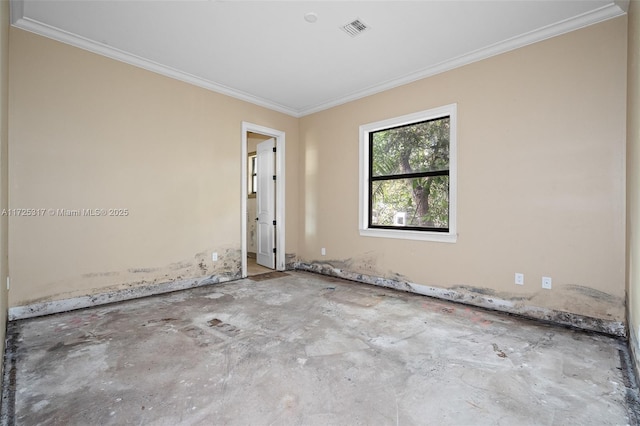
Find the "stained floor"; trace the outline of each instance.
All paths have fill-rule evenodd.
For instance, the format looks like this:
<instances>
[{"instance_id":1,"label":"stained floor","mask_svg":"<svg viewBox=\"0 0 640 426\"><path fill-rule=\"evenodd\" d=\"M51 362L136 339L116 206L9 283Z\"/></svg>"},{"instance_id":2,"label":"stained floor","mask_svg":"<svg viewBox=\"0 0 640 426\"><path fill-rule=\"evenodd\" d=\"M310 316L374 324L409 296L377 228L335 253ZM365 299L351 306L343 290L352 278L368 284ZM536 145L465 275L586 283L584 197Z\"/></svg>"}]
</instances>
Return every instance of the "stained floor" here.
<instances>
[{"instance_id":1,"label":"stained floor","mask_svg":"<svg viewBox=\"0 0 640 426\"><path fill-rule=\"evenodd\" d=\"M22 425L215 425L388 425L611 425L636 424L637 391L628 372L628 353L623 341L596 334L590 334L401 292L300 272L274 273L263 280L247 279L137 300L10 323L3 397L2 423Z\"/></svg>"}]
</instances>

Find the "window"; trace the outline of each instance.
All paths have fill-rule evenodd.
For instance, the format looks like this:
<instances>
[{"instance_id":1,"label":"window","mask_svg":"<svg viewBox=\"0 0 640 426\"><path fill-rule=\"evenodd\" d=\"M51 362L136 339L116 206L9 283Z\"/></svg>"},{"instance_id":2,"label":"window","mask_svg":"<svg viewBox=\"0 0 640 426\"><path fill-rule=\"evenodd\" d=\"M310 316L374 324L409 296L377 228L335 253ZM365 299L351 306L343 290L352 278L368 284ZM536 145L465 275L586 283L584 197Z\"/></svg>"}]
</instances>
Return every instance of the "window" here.
<instances>
[{"instance_id":1,"label":"window","mask_svg":"<svg viewBox=\"0 0 640 426\"><path fill-rule=\"evenodd\" d=\"M255 151L248 154L248 170L249 174L248 185L248 198L256 198L257 182L257 154Z\"/></svg>"},{"instance_id":2,"label":"window","mask_svg":"<svg viewBox=\"0 0 640 426\"><path fill-rule=\"evenodd\" d=\"M360 235L369 236L456 242L456 104L365 125L360 127Z\"/></svg>"}]
</instances>

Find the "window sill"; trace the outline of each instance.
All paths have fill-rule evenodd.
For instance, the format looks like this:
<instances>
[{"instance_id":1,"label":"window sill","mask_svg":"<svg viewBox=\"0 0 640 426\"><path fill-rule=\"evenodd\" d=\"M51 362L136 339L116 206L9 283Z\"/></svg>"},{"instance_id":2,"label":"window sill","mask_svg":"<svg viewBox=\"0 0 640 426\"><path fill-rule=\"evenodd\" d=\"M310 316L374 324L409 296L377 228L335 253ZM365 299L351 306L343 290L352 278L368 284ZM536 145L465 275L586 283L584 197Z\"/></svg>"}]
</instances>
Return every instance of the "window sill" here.
<instances>
[{"instance_id":1,"label":"window sill","mask_svg":"<svg viewBox=\"0 0 640 426\"><path fill-rule=\"evenodd\" d=\"M437 242L454 243L457 241L457 234L453 233L428 232L422 231L404 231L384 229L360 229L360 235L368 237L391 238L397 239L416 240Z\"/></svg>"}]
</instances>

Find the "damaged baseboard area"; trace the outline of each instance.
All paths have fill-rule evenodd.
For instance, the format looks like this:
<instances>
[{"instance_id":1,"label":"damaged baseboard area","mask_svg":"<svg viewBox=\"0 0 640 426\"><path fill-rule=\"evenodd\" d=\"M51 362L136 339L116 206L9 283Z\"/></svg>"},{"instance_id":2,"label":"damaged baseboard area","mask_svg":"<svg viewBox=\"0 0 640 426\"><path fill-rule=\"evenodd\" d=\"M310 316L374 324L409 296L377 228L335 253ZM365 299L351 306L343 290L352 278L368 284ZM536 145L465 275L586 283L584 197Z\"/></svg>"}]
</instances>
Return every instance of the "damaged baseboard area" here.
<instances>
[{"instance_id":1,"label":"damaged baseboard area","mask_svg":"<svg viewBox=\"0 0 640 426\"><path fill-rule=\"evenodd\" d=\"M23 306L9 307L8 316L9 321L31 318L75 310L150 296L203 286L231 281L239 278L239 276L212 275L212 276L160 283L156 284L139 286L87 296L82 296L65 299L48 301L35 303Z\"/></svg>"},{"instance_id":2,"label":"damaged baseboard area","mask_svg":"<svg viewBox=\"0 0 640 426\"><path fill-rule=\"evenodd\" d=\"M390 288L436 298L494 310L529 318L595 332L603 333L619 337L627 337L626 326L623 322L607 320L546 308L525 305L519 302L515 302L473 292L456 289L447 289L428 286L394 279L379 277L342 270L325 263L311 263L297 262L294 269L327 275L367 284Z\"/></svg>"},{"instance_id":3,"label":"damaged baseboard area","mask_svg":"<svg viewBox=\"0 0 640 426\"><path fill-rule=\"evenodd\" d=\"M398 279L385 278L347 271L325 263L292 262L287 264L287 269L300 270L398 290L489 309L585 330L598 332L620 337L627 337L626 325L622 322L600 319L547 308L526 305L521 302L516 302L461 289L447 289L412 283ZM9 308L8 316L10 321L42 316L150 296L240 279L239 275L214 275L210 276L135 287L91 295L59 300L47 301ZM637 364L639 354L635 351L635 359Z\"/></svg>"}]
</instances>

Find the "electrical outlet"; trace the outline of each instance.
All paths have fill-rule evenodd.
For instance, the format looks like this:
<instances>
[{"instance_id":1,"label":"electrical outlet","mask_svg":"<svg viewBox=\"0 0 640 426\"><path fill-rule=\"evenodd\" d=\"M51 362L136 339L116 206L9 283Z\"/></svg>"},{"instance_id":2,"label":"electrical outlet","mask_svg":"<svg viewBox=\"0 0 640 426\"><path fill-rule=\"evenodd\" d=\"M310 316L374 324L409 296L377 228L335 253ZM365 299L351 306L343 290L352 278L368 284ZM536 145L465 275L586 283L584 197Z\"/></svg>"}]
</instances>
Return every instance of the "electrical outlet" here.
<instances>
[{"instance_id":1,"label":"electrical outlet","mask_svg":"<svg viewBox=\"0 0 640 426\"><path fill-rule=\"evenodd\" d=\"M552 287L552 278L550 277L542 277L542 288L547 289L551 289Z\"/></svg>"},{"instance_id":2,"label":"electrical outlet","mask_svg":"<svg viewBox=\"0 0 640 426\"><path fill-rule=\"evenodd\" d=\"M515 273L515 284L520 285L524 285L524 274L520 273Z\"/></svg>"},{"instance_id":3,"label":"electrical outlet","mask_svg":"<svg viewBox=\"0 0 640 426\"><path fill-rule=\"evenodd\" d=\"M212 255L212 261L218 261L218 254L217 252L213 252Z\"/></svg>"},{"instance_id":4,"label":"electrical outlet","mask_svg":"<svg viewBox=\"0 0 640 426\"><path fill-rule=\"evenodd\" d=\"M321 248L321 255L324 256L326 255L326 250L325 248Z\"/></svg>"}]
</instances>

